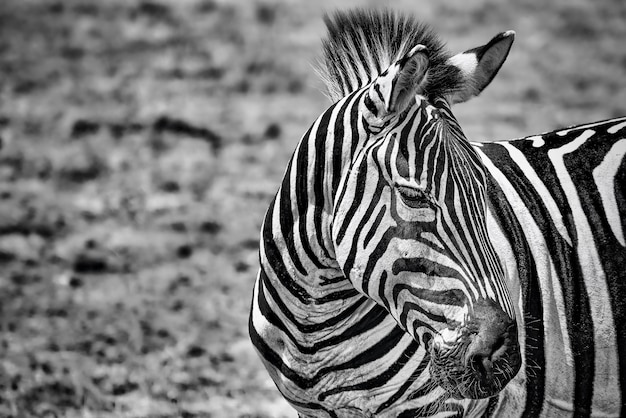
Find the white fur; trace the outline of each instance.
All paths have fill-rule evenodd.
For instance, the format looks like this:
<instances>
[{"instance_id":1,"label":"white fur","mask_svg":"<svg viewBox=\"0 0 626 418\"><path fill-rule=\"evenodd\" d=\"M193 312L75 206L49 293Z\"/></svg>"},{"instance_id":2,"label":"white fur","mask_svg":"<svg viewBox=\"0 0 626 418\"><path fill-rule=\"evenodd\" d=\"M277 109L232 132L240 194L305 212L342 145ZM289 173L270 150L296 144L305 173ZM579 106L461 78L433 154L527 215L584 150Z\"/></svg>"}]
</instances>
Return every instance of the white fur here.
<instances>
[{"instance_id":1,"label":"white fur","mask_svg":"<svg viewBox=\"0 0 626 418\"><path fill-rule=\"evenodd\" d=\"M466 78L470 78L475 71L478 65L478 61L476 55L472 53L461 53L456 55L455 55L449 59L449 63L459 68L463 73Z\"/></svg>"}]
</instances>

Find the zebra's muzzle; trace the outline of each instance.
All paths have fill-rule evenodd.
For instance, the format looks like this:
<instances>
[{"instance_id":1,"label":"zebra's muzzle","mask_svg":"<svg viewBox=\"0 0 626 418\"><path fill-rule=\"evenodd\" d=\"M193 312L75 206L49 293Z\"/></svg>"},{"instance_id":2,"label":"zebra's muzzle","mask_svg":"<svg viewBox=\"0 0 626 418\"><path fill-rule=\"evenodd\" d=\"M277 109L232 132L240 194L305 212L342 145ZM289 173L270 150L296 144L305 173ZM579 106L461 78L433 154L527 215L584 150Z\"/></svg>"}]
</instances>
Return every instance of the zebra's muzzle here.
<instances>
[{"instance_id":1,"label":"zebra's muzzle","mask_svg":"<svg viewBox=\"0 0 626 418\"><path fill-rule=\"evenodd\" d=\"M431 350L431 377L453 397L478 399L493 396L502 390L517 373L521 365L521 357L517 334L517 326L515 320L510 318L495 302L482 300L475 303L472 319L458 330L456 341L433 343Z\"/></svg>"}]
</instances>

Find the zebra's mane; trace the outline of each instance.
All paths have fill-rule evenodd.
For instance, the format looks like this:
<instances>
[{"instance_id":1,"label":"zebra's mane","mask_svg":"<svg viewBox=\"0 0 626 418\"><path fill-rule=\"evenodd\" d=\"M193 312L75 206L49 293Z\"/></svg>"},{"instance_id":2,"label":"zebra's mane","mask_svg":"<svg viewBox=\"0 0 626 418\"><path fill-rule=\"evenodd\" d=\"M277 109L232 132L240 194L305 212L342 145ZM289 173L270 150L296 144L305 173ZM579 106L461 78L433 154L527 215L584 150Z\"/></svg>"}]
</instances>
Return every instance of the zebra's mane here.
<instances>
[{"instance_id":1,"label":"zebra's mane","mask_svg":"<svg viewBox=\"0 0 626 418\"><path fill-rule=\"evenodd\" d=\"M373 10L355 9L347 11L340 11L323 17L328 30L328 35L322 42L323 51L322 62L317 71L326 85L328 97L334 102L369 83L397 59L418 44L423 44L428 48L430 64L425 86L425 95L441 96L458 88L462 81L462 75L457 68L446 63L447 59L451 56L432 28L409 15L399 14L389 10Z\"/></svg>"}]
</instances>

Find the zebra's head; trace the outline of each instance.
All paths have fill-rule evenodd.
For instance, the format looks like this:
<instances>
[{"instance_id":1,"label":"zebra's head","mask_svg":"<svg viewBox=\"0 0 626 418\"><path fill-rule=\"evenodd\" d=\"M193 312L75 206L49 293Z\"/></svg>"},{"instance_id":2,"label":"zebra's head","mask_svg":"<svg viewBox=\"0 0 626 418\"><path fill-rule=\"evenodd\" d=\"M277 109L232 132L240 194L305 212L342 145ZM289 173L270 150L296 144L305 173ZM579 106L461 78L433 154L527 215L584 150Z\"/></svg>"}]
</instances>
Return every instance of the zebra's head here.
<instances>
[{"instance_id":1,"label":"zebra's head","mask_svg":"<svg viewBox=\"0 0 626 418\"><path fill-rule=\"evenodd\" d=\"M451 111L451 105L473 97L489 84L506 58L514 38L514 32L505 32L498 35L485 45L454 56L448 56L430 42L400 47L398 56L369 83L345 100L352 100L358 111L358 131L362 139L343 175L336 194L332 230L337 261L356 289L385 307L401 327L428 350L431 359L430 376L452 396L458 398L486 398L498 393L518 372L521 361L514 310L506 286L506 277L487 230L486 174L480 158L470 145Z\"/></svg>"}]
</instances>

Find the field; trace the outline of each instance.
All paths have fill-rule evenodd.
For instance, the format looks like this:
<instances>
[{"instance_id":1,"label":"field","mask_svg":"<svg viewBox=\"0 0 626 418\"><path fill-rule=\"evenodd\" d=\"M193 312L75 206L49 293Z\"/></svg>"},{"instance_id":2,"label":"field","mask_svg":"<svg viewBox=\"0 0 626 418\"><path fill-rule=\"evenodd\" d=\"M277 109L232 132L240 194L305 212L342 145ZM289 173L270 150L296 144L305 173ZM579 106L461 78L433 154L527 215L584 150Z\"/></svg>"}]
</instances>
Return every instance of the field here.
<instances>
[{"instance_id":1,"label":"field","mask_svg":"<svg viewBox=\"0 0 626 418\"><path fill-rule=\"evenodd\" d=\"M289 0L102 0L3 0L0 4L0 298L0 417L295 417L268 377L247 338L247 313L257 266L258 236L262 218L300 135L329 103L313 70L323 32L322 14L337 7L380 4L374 1L312 2ZM454 52L486 43L495 33L513 28L518 34L508 62L483 95L455 111L471 140L513 138L573 124L626 115L626 3L622 0L480 1L387 1L391 7L415 13L434 25Z\"/></svg>"}]
</instances>

